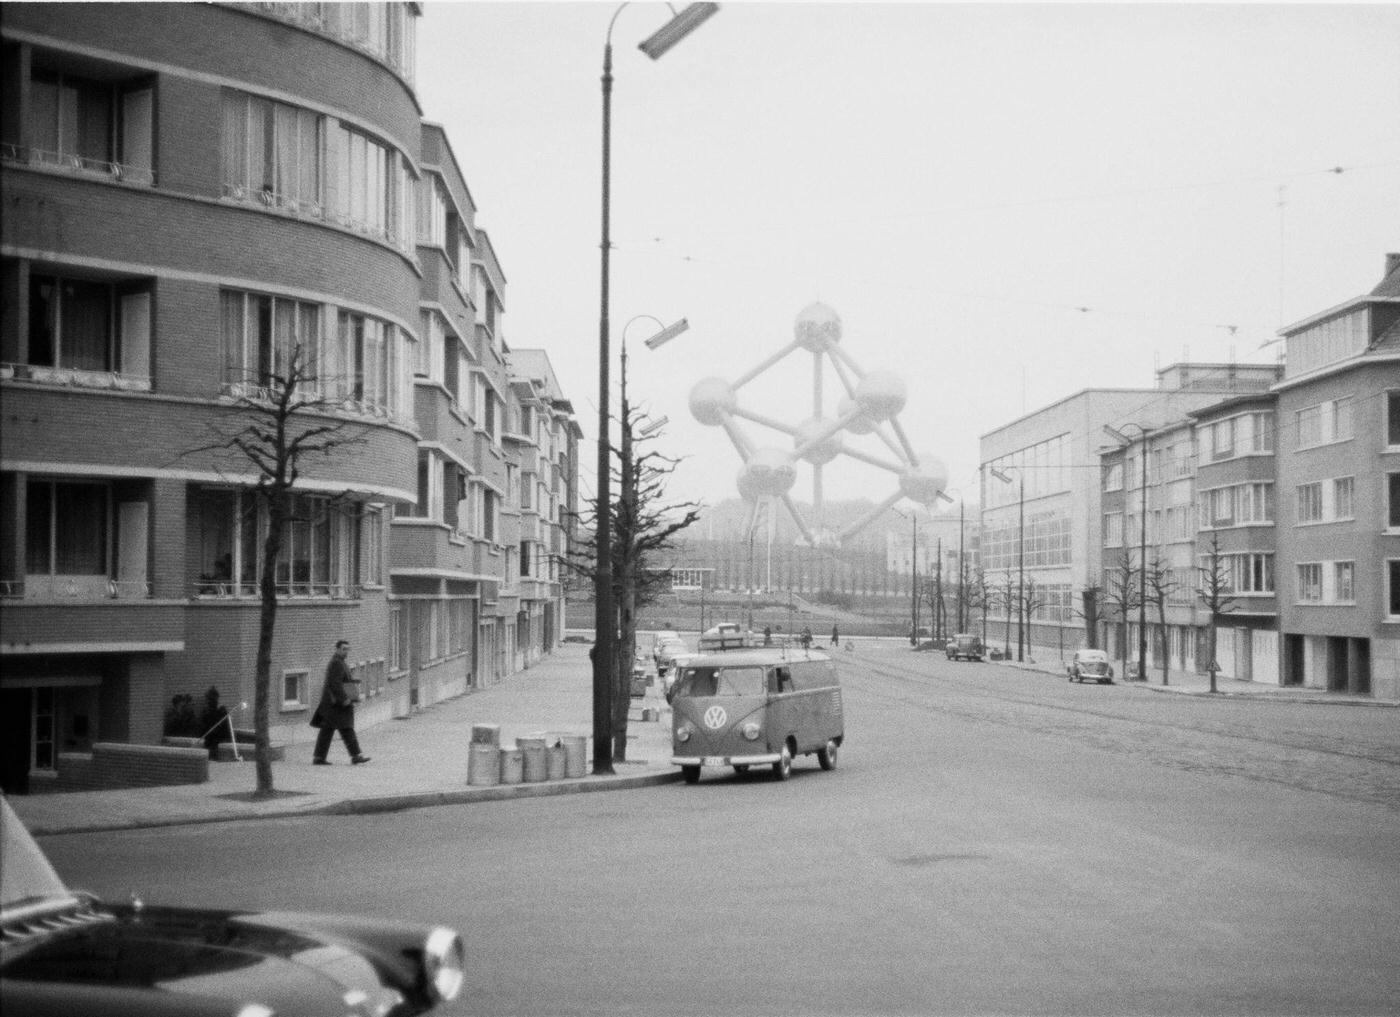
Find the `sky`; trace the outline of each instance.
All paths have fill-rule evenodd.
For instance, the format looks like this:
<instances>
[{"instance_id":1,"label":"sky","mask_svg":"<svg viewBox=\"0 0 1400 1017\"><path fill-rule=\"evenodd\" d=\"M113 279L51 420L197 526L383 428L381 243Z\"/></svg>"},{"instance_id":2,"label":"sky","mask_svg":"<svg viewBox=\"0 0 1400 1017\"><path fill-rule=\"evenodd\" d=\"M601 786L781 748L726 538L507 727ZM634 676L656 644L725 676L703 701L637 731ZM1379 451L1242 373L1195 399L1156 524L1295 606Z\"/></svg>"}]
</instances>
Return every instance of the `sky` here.
<instances>
[{"instance_id":1,"label":"sky","mask_svg":"<svg viewBox=\"0 0 1400 1017\"><path fill-rule=\"evenodd\" d=\"M651 450L680 458L667 496L712 504L735 495L741 459L722 431L692 419L688 393L704 377L740 378L791 343L798 314L817 301L840 315L842 348L862 370L895 372L908 393L898 420L914 448L946 462L949 492L976 500L979 436L1087 387L1153 388L1156 368L1182 361L1273 363L1278 328L1368 292L1380 280L1387 251L1400 251L1400 4L908 4L731 2L656 62L636 47L671 17L665 3L426 2L419 28L417 87L426 119L444 125L505 275L505 342L546 351L586 434L580 481L591 494L598 422L603 48L613 21L611 260L612 411L616 412L619 346L627 344L629 395L654 417L670 418ZM813 413L812 356L783 358L737 392L740 405L793 426ZM884 498L898 489L894 473L844 456L823 469L824 498ZM681 317L691 329L653 352L642 340ZM790 437L744 422L754 444L791 448ZM812 501L812 470L799 465L793 498ZM828 416L843 393L829 368L822 383Z\"/></svg>"}]
</instances>

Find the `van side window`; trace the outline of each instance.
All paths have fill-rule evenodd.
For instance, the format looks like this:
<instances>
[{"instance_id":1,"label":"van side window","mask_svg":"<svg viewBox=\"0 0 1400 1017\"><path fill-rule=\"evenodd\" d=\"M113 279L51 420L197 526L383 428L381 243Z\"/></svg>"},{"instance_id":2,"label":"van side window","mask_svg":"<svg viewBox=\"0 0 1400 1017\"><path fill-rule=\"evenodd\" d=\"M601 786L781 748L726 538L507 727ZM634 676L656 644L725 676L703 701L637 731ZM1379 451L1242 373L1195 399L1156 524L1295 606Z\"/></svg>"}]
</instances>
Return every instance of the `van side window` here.
<instances>
[{"instance_id":1,"label":"van side window","mask_svg":"<svg viewBox=\"0 0 1400 1017\"><path fill-rule=\"evenodd\" d=\"M789 668L783 667L776 668L777 681L776 686L776 691L781 693L794 691L792 674Z\"/></svg>"}]
</instances>

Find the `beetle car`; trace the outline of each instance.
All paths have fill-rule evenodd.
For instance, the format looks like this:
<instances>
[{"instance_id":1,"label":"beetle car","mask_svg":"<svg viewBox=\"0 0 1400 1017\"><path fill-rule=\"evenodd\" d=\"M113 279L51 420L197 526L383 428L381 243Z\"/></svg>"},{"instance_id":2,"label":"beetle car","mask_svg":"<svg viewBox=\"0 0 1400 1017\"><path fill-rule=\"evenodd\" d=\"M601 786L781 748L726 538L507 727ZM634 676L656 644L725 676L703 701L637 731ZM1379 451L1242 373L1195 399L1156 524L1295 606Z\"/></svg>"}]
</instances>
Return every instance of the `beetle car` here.
<instances>
[{"instance_id":1,"label":"beetle car","mask_svg":"<svg viewBox=\"0 0 1400 1017\"><path fill-rule=\"evenodd\" d=\"M34 1017L70 1017L87 1014L109 1017L270 1017L401 1017L429 1012L460 995L464 978L464 945L455 930L396 922L286 912L251 912L147 906L137 899L110 904L66 887L5 798L0 798L0 994L6 1013Z\"/></svg>"},{"instance_id":2,"label":"beetle car","mask_svg":"<svg viewBox=\"0 0 1400 1017\"><path fill-rule=\"evenodd\" d=\"M824 653L793 648L745 649L696 656L681 667L671 694L673 733L673 765L679 765L686 783L698 783L702 767L732 767L741 774L753 766L768 764L778 780L788 780L795 756L816 754L822 770L834 769L844 736L841 690L834 662Z\"/></svg>"},{"instance_id":3,"label":"beetle car","mask_svg":"<svg viewBox=\"0 0 1400 1017\"><path fill-rule=\"evenodd\" d=\"M1113 684L1114 671L1104 650L1082 649L1076 651L1072 660L1066 667L1071 682L1092 680L1102 684Z\"/></svg>"}]
</instances>

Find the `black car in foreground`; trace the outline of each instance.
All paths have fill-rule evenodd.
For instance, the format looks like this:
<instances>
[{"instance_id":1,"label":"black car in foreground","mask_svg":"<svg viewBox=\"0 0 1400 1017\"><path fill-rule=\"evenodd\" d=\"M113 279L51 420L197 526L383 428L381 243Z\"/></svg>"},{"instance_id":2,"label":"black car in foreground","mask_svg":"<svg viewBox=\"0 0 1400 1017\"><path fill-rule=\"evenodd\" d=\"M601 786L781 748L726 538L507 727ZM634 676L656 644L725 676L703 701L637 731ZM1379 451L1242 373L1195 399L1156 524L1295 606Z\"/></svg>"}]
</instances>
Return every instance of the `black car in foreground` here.
<instances>
[{"instance_id":1,"label":"black car in foreground","mask_svg":"<svg viewBox=\"0 0 1400 1017\"><path fill-rule=\"evenodd\" d=\"M175 1017L276 1017L400 1017L428 1012L459 995L464 981L465 946L455 930L395 922L288 912L248 912L148 906L138 900L112 905L66 887L8 803L0 797L0 1005L7 1017Z\"/></svg>"}]
</instances>

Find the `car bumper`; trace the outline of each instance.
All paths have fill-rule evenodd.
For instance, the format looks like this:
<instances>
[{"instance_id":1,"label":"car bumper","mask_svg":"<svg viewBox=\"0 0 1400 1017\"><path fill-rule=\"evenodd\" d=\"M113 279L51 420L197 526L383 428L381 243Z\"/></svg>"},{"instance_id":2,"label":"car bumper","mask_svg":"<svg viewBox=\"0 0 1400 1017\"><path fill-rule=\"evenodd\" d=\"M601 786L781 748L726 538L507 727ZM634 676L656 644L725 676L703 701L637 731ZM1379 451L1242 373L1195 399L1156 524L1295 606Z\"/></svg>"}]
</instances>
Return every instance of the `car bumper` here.
<instances>
[{"instance_id":1,"label":"car bumper","mask_svg":"<svg viewBox=\"0 0 1400 1017\"><path fill-rule=\"evenodd\" d=\"M710 766L715 767L730 766L756 765L779 762L782 757L780 753L762 753L756 754L713 756L673 756L670 761L672 765L685 766Z\"/></svg>"}]
</instances>

